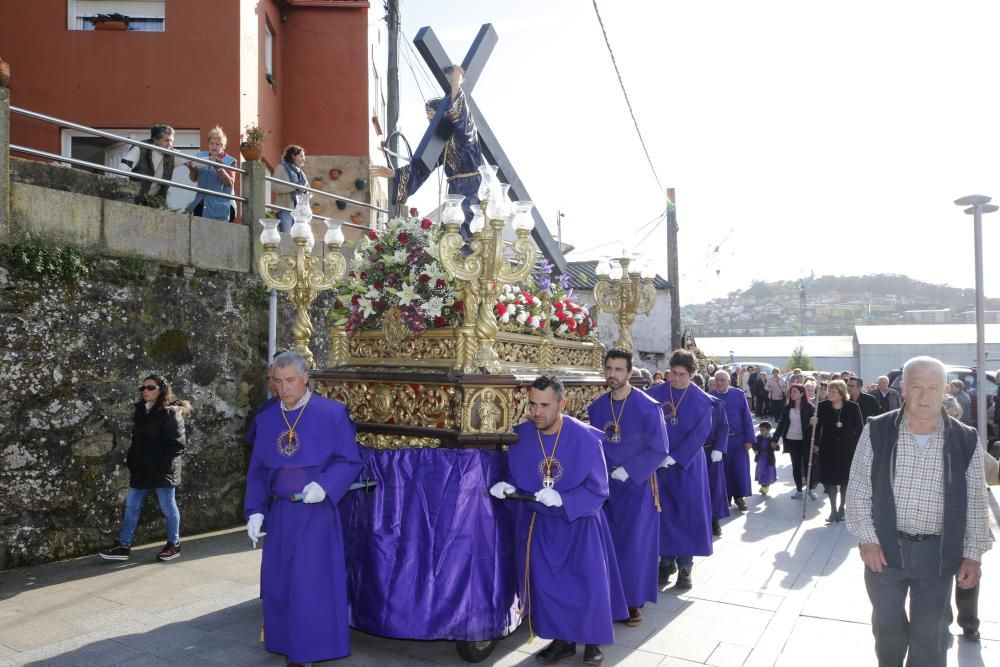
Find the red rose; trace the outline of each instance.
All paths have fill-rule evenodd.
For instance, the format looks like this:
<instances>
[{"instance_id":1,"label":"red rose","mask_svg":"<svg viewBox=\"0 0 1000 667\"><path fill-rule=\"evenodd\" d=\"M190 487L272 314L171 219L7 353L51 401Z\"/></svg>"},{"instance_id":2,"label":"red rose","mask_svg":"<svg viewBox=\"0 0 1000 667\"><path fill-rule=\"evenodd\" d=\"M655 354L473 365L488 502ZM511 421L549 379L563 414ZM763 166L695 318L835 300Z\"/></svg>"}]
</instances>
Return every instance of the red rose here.
<instances>
[{"instance_id":1,"label":"red rose","mask_svg":"<svg viewBox=\"0 0 1000 667\"><path fill-rule=\"evenodd\" d=\"M384 251L383 246L380 244L376 244L374 247L375 252L381 255Z\"/></svg>"},{"instance_id":2,"label":"red rose","mask_svg":"<svg viewBox=\"0 0 1000 667\"><path fill-rule=\"evenodd\" d=\"M438 316L434 318L434 327L439 328L446 326L446 319L442 316Z\"/></svg>"},{"instance_id":3,"label":"red rose","mask_svg":"<svg viewBox=\"0 0 1000 667\"><path fill-rule=\"evenodd\" d=\"M421 222L421 228L425 230L429 230L432 227L433 223L429 218L424 218Z\"/></svg>"},{"instance_id":4,"label":"red rose","mask_svg":"<svg viewBox=\"0 0 1000 667\"><path fill-rule=\"evenodd\" d=\"M411 217L417 217L418 213L418 209L416 207L413 207L409 208L409 213Z\"/></svg>"},{"instance_id":5,"label":"red rose","mask_svg":"<svg viewBox=\"0 0 1000 667\"><path fill-rule=\"evenodd\" d=\"M377 312L381 312L385 309L386 305L384 302L380 301L376 301L373 303L373 307L376 311Z\"/></svg>"},{"instance_id":6,"label":"red rose","mask_svg":"<svg viewBox=\"0 0 1000 667\"><path fill-rule=\"evenodd\" d=\"M462 312L464 309L464 302L461 300L455 300L452 307L455 312Z\"/></svg>"},{"instance_id":7,"label":"red rose","mask_svg":"<svg viewBox=\"0 0 1000 667\"><path fill-rule=\"evenodd\" d=\"M446 283L445 283L444 279L440 278L438 279L437 279L435 284L435 288L442 289L446 287Z\"/></svg>"},{"instance_id":8,"label":"red rose","mask_svg":"<svg viewBox=\"0 0 1000 667\"><path fill-rule=\"evenodd\" d=\"M409 239L409 235L405 232L401 232L397 237L398 241L403 244L404 244L408 243Z\"/></svg>"},{"instance_id":9,"label":"red rose","mask_svg":"<svg viewBox=\"0 0 1000 667\"><path fill-rule=\"evenodd\" d=\"M539 328L545 328L546 324L546 322L545 321L541 321L539 326L541 327Z\"/></svg>"},{"instance_id":10,"label":"red rose","mask_svg":"<svg viewBox=\"0 0 1000 667\"><path fill-rule=\"evenodd\" d=\"M578 327L578 332L580 336L586 336L587 334L587 329L586 325L582 324Z\"/></svg>"},{"instance_id":11,"label":"red rose","mask_svg":"<svg viewBox=\"0 0 1000 667\"><path fill-rule=\"evenodd\" d=\"M495 314L497 317L501 317L507 312L504 304L498 302L495 306Z\"/></svg>"},{"instance_id":12,"label":"red rose","mask_svg":"<svg viewBox=\"0 0 1000 667\"><path fill-rule=\"evenodd\" d=\"M367 275L366 272L361 272L360 275L360 279L364 281L368 280L367 279Z\"/></svg>"},{"instance_id":13,"label":"red rose","mask_svg":"<svg viewBox=\"0 0 1000 667\"><path fill-rule=\"evenodd\" d=\"M358 305L359 303L359 295L355 294L354 294L351 299L351 303L354 305Z\"/></svg>"},{"instance_id":14,"label":"red rose","mask_svg":"<svg viewBox=\"0 0 1000 667\"><path fill-rule=\"evenodd\" d=\"M367 232L367 237L371 240L376 240L377 238L377 234L375 231L371 230Z\"/></svg>"},{"instance_id":15,"label":"red rose","mask_svg":"<svg viewBox=\"0 0 1000 667\"><path fill-rule=\"evenodd\" d=\"M352 270L348 272L348 276L352 278L353 278L357 275L356 274L354 270Z\"/></svg>"},{"instance_id":16,"label":"red rose","mask_svg":"<svg viewBox=\"0 0 1000 667\"><path fill-rule=\"evenodd\" d=\"M576 331L577 327L577 323L573 319L569 319L566 323L568 327L569 331Z\"/></svg>"},{"instance_id":17,"label":"red rose","mask_svg":"<svg viewBox=\"0 0 1000 667\"><path fill-rule=\"evenodd\" d=\"M334 307L335 309L339 309L343 307L343 306L342 302L338 299L334 301Z\"/></svg>"},{"instance_id":18,"label":"red rose","mask_svg":"<svg viewBox=\"0 0 1000 667\"><path fill-rule=\"evenodd\" d=\"M374 284L375 289L379 291L382 291L384 286L382 282L377 280Z\"/></svg>"},{"instance_id":19,"label":"red rose","mask_svg":"<svg viewBox=\"0 0 1000 667\"><path fill-rule=\"evenodd\" d=\"M418 280L422 283L426 283L430 280L430 276L429 275L424 273L419 276Z\"/></svg>"}]
</instances>

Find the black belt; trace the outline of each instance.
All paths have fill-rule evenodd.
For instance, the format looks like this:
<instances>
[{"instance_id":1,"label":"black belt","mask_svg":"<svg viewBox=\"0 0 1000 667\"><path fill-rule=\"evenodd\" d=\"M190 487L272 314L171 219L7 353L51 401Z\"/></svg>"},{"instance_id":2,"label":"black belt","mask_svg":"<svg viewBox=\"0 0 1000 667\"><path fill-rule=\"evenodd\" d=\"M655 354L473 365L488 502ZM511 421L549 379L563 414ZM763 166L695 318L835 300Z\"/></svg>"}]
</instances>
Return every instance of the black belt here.
<instances>
[{"instance_id":1,"label":"black belt","mask_svg":"<svg viewBox=\"0 0 1000 667\"><path fill-rule=\"evenodd\" d=\"M940 537L938 534L911 534L901 531L896 531L899 538L909 541L918 542Z\"/></svg>"}]
</instances>

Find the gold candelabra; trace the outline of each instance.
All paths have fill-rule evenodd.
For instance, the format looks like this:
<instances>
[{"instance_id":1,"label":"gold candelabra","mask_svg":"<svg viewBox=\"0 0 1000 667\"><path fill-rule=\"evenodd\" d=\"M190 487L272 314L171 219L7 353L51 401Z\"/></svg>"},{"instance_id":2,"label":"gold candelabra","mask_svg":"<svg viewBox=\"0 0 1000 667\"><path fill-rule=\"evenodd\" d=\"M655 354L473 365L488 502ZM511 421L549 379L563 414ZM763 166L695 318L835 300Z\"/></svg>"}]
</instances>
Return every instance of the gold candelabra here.
<instances>
[{"instance_id":1,"label":"gold candelabra","mask_svg":"<svg viewBox=\"0 0 1000 667\"><path fill-rule=\"evenodd\" d=\"M629 267L634 261L629 257L622 257L615 260L620 266L621 276L611 277L612 270L607 258L602 258L597 267L598 281L594 288L594 296L597 306L602 310L612 315L619 327L619 334L616 347L633 350L633 343L630 331L638 313L649 315L655 303L656 295L652 276L636 270L629 272Z\"/></svg>"},{"instance_id":2,"label":"gold candelabra","mask_svg":"<svg viewBox=\"0 0 1000 667\"><path fill-rule=\"evenodd\" d=\"M259 273L268 287L276 290L288 292L295 309L295 317L292 328L294 350L301 354L310 368L314 367L315 363L309 344L313 330L309 310L320 292L334 288L338 281L346 274L347 263L340 251L344 238L340 221L327 221L327 229L324 239L327 253L323 259L312 254L315 241L311 227L312 214L309 208L308 195L299 194L298 203L293 214L294 223L291 228L290 235L295 245L294 255L283 255L279 253L280 234L277 229L278 219L264 219L259 222L265 227L260 236L264 251L258 262Z\"/></svg>"},{"instance_id":3,"label":"gold candelabra","mask_svg":"<svg viewBox=\"0 0 1000 667\"><path fill-rule=\"evenodd\" d=\"M445 270L459 282L459 290L465 302L461 338L461 359L459 363L465 373L485 372L495 374L500 372L499 356L493 346L498 327L494 306L504 284L517 283L527 278L534 266L538 250L529 235L534 223L531 215L532 201L509 202L506 195L507 185L496 182L495 167L480 167L483 176L479 194L482 204L477 209L470 224L471 238L468 243L459 231L465 215L462 209L463 195L448 195L441 218L445 228L437 243L437 256ZM507 256L502 234L512 205L514 209L512 224L516 237L511 247L512 258Z\"/></svg>"}]
</instances>

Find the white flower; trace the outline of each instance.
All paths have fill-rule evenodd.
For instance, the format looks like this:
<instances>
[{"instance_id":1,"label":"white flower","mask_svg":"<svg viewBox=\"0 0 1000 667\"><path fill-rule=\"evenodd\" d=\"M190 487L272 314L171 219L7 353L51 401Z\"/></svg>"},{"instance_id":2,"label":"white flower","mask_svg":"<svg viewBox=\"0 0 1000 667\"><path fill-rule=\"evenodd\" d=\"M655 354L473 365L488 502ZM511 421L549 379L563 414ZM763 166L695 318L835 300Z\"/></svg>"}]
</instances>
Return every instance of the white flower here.
<instances>
[{"instance_id":1,"label":"white flower","mask_svg":"<svg viewBox=\"0 0 1000 667\"><path fill-rule=\"evenodd\" d=\"M509 323L511 317L511 313L508 309L499 319L499 321L504 324Z\"/></svg>"},{"instance_id":2,"label":"white flower","mask_svg":"<svg viewBox=\"0 0 1000 667\"><path fill-rule=\"evenodd\" d=\"M372 301L366 298L359 298L359 305L366 319L372 315L376 314Z\"/></svg>"},{"instance_id":3,"label":"white flower","mask_svg":"<svg viewBox=\"0 0 1000 667\"><path fill-rule=\"evenodd\" d=\"M370 287L368 291L364 296L369 299L376 299L381 296L381 292L373 287Z\"/></svg>"},{"instance_id":4,"label":"white flower","mask_svg":"<svg viewBox=\"0 0 1000 667\"><path fill-rule=\"evenodd\" d=\"M564 323L559 326L557 330L558 332L563 334L568 333L569 329L567 325Z\"/></svg>"},{"instance_id":5,"label":"white flower","mask_svg":"<svg viewBox=\"0 0 1000 667\"><path fill-rule=\"evenodd\" d=\"M524 310L521 310L516 317L517 322L523 325L527 320L530 316L528 312Z\"/></svg>"},{"instance_id":6,"label":"white flower","mask_svg":"<svg viewBox=\"0 0 1000 667\"><path fill-rule=\"evenodd\" d=\"M419 307L430 317L437 317L441 315L441 311L444 305L442 297L434 296Z\"/></svg>"},{"instance_id":7,"label":"white flower","mask_svg":"<svg viewBox=\"0 0 1000 667\"><path fill-rule=\"evenodd\" d=\"M529 326L537 329L541 327L541 323L542 321L540 317L534 317L529 320Z\"/></svg>"},{"instance_id":8,"label":"white flower","mask_svg":"<svg viewBox=\"0 0 1000 667\"><path fill-rule=\"evenodd\" d=\"M420 295L415 290L415 288L408 283L404 282L399 290L393 290L393 292L398 297L400 306L404 306L420 300Z\"/></svg>"},{"instance_id":9,"label":"white flower","mask_svg":"<svg viewBox=\"0 0 1000 667\"><path fill-rule=\"evenodd\" d=\"M408 252L404 249L396 250L392 257L394 261L402 264L407 261Z\"/></svg>"},{"instance_id":10,"label":"white flower","mask_svg":"<svg viewBox=\"0 0 1000 667\"><path fill-rule=\"evenodd\" d=\"M426 274L430 277L432 282L438 280L436 279L446 277L443 271L436 261L434 262L429 262L424 266L422 270L417 270L418 273L421 272Z\"/></svg>"}]
</instances>

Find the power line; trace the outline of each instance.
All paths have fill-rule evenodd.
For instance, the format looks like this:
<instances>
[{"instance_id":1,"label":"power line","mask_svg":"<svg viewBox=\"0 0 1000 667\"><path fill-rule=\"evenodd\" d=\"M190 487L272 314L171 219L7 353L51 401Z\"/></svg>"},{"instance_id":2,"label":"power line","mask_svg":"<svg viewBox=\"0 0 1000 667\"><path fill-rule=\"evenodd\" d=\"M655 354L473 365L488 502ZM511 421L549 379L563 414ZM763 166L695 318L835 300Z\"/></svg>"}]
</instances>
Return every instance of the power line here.
<instances>
[{"instance_id":1,"label":"power line","mask_svg":"<svg viewBox=\"0 0 1000 667\"><path fill-rule=\"evenodd\" d=\"M645 154L655 180L661 193L665 191L656 172L654 165L640 130L616 60L602 19L598 9L597 0L593 0L594 9L598 20L623 94L640 142Z\"/></svg>"},{"instance_id":2,"label":"power line","mask_svg":"<svg viewBox=\"0 0 1000 667\"><path fill-rule=\"evenodd\" d=\"M426 104L428 98L424 91L420 81L416 74L412 63L405 49L400 51L410 71L419 93Z\"/></svg>"}]
</instances>

